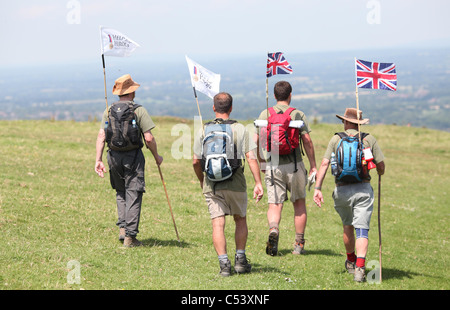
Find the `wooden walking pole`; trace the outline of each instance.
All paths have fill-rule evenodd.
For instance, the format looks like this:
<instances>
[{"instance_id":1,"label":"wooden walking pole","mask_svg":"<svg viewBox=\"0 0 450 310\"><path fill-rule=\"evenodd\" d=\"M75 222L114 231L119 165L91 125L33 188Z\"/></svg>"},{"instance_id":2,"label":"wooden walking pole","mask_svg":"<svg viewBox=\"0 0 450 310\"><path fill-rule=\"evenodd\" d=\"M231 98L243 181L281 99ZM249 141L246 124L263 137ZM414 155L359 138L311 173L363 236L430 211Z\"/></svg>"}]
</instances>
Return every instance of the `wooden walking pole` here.
<instances>
[{"instance_id":1,"label":"wooden walking pole","mask_svg":"<svg viewBox=\"0 0 450 310\"><path fill-rule=\"evenodd\" d=\"M168 203L169 207L173 222L174 226L178 241L181 245L181 242L178 233L174 217L168 195L165 183L160 166L158 165L157 164L160 176L162 182L164 187L165 193Z\"/></svg>"},{"instance_id":2,"label":"wooden walking pole","mask_svg":"<svg viewBox=\"0 0 450 310\"><path fill-rule=\"evenodd\" d=\"M380 269L379 273L380 283L382 282L382 250L381 231L381 225L380 210L381 202L380 204L381 194L381 175L379 175L378 184L378 221L379 241L379 264Z\"/></svg>"}]
</instances>

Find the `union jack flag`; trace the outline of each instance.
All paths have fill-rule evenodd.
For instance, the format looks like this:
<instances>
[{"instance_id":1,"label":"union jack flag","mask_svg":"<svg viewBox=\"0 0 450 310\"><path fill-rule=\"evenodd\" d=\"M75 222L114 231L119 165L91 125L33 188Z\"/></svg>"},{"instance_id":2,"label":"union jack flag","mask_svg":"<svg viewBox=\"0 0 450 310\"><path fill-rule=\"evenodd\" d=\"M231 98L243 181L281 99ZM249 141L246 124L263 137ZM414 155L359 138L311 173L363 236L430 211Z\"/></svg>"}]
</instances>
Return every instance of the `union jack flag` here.
<instances>
[{"instance_id":1,"label":"union jack flag","mask_svg":"<svg viewBox=\"0 0 450 310\"><path fill-rule=\"evenodd\" d=\"M277 52L275 53L270 53L268 54L267 65L267 69L266 74L267 78L277 74L292 74L293 71L291 66L286 60L282 52Z\"/></svg>"},{"instance_id":2,"label":"union jack flag","mask_svg":"<svg viewBox=\"0 0 450 310\"><path fill-rule=\"evenodd\" d=\"M356 59L356 83L357 87L361 88L380 89L385 90L396 91L397 87L397 82L396 67L394 63L384 63L372 62Z\"/></svg>"}]
</instances>

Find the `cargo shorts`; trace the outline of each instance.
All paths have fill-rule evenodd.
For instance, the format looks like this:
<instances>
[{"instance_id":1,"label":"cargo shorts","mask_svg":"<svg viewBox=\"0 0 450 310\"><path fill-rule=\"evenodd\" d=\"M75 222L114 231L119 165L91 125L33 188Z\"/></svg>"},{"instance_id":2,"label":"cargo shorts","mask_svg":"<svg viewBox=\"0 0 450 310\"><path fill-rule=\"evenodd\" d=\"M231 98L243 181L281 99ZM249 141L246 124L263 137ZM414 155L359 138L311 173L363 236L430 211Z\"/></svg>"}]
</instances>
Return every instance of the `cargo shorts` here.
<instances>
[{"instance_id":1,"label":"cargo shorts","mask_svg":"<svg viewBox=\"0 0 450 310\"><path fill-rule=\"evenodd\" d=\"M369 183L356 183L343 186L336 187L332 195L334 202L334 208L341 218L343 225L351 225L356 228L369 229L371 217L373 210L374 196L373 189Z\"/></svg>"},{"instance_id":2,"label":"cargo shorts","mask_svg":"<svg viewBox=\"0 0 450 310\"><path fill-rule=\"evenodd\" d=\"M247 210L247 192L239 192L227 190L216 190L214 194L213 192L204 193L211 219L222 216L229 215L237 215L241 217L245 217Z\"/></svg>"},{"instance_id":3,"label":"cargo shorts","mask_svg":"<svg viewBox=\"0 0 450 310\"><path fill-rule=\"evenodd\" d=\"M265 182L267 190L268 199L268 203L275 204L279 204L288 200L287 190L291 193L290 201L294 202L297 200L306 198L306 193L307 173L303 162L297 162L297 172L294 173L295 167L294 162L287 164L279 165L271 170L269 169L270 165L268 162L265 176ZM274 183L273 186L271 180L272 178L272 170L273 174Z\"/></svg>"}]
</instances>

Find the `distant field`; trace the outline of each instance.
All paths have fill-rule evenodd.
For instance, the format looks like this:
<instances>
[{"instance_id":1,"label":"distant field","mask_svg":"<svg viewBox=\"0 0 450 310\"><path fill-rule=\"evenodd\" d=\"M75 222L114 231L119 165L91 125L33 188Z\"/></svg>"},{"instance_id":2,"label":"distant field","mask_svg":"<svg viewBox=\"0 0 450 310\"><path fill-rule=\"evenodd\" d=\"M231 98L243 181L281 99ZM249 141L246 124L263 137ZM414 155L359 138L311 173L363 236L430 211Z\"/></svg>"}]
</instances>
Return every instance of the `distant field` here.
<instances>
[{"instance_id":1,"label":"distant field","mask_svg":"<svg viewBox=\"0 0 450 310\"><path fill-rule=\"evenodd\" d=\"M145 151L147 192L144 196L139 238L144 247L129 249L123 248L117 237L115 196L107 178L101 179L94 173L95 141L100 124L91 122L0 121L0 289L7 290L208 290L450 290L449 256L450 154L450 132L394 126L368 126L362 128L376 137L386 157L386 174L382 177L381 213L383 256L383 283L356 283L344 271L345 251L342 241L342 226L332 204L333 180L328 173L324 186L325 204L320 210L312 201L312 192L308 192L307 200L308 222L306 232L306 255L296 256L290 254L294 240L293 211L290 205L285 206L281 224L280 255L272 258L264 253L268 230L266 218L266 196L257 206L251 198L253 181L246 165L249 198L248 215L249 235L247 254L253 266L252 274L221 278L218 274L218 263L211 239L211 226L208 212L190 160L186 158L174 159L171 150L173 145L179 146L183 140L189 147L189 136L182 140L177 135L183 130L193 133L193 121L166 117L154 117L157 128L153 131L164 159L162 169L181 241L178 245L160 176L149 151ZM318 166L332 133L342 130L340 125L318 124L311 127ZM369 251L366 262L378 262L378 241L377 216L375 211L371 223ZM228 253L234 255L234 223L227 217ZM377 196L377 177L372 171L372 185ZM69 277L76 273L80 276L78 282ZM190 158L190 148L185 154Z\"/></svg>"}]
</instances>

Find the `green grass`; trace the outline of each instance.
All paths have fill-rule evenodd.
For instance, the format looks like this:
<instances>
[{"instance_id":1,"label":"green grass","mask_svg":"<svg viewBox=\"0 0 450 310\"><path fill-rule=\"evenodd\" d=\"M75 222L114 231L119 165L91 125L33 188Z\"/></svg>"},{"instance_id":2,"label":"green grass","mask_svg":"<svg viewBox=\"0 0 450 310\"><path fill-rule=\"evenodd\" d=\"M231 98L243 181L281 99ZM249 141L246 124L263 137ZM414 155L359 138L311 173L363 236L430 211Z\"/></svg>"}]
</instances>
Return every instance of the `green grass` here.
<instances>
[{"instance_id":1,"label":"green grass","mask_svg":"<svg viewBox=\"0 0 450 310\"><path fill-rule=\"evenodd\" d=\"M174 290L232 290L348 290L352 289L371 290L448 290L450 286L448 266L449 260L449 237L450 133L426 129L391 126L368 126L362 128L376 137L386 157L386 173L383 177L381 206L383 263L383 280L381 284L367 283L357 284L344 271L345 252L342 241L342 226L332 204L333 181L328 173L324 186L325 205L320 209L312 203L312 192L308 192L307 200L308 222L306 232L306 256L290 255L294 236L292 205L285 205L280 230L280 255L272 258L264 253L267 236L266 203L260 202L257 206L251 198L253 181L246 165L249 198L248 215L249 236L247 246L247 255L253 266L252 274L221 278L218 274L218 263L211 239L211 226L208 212L189 158L175 160L171 154L172 144L181 138L170 134L175 124L188 125L193 133L193 122L169 117L154 117L157 128L153 131L164 159L162 169L181 241L178 245L162 182L150 152L145 150L147 191L144 197L139 237L144 247L129 249L123 248L117 237L115 195L109 184L109 178L101 179L94 173L95 141L100 124L96 123L37 121L0 121L0 290L122 290ZM341 125L318 124L313 126L311 135L315 145L318 166L332 133L342 130ZM378 261L378 242L377 215L372 216L368 261ZM68 283L67 276L73 269L68 263L73 260L80 262L80 284ZM234 223L228 217L226 229L229 254L234 255ZM377 196L377 179L375 175L372 185Z\"/></svg>"}]
</instances>

